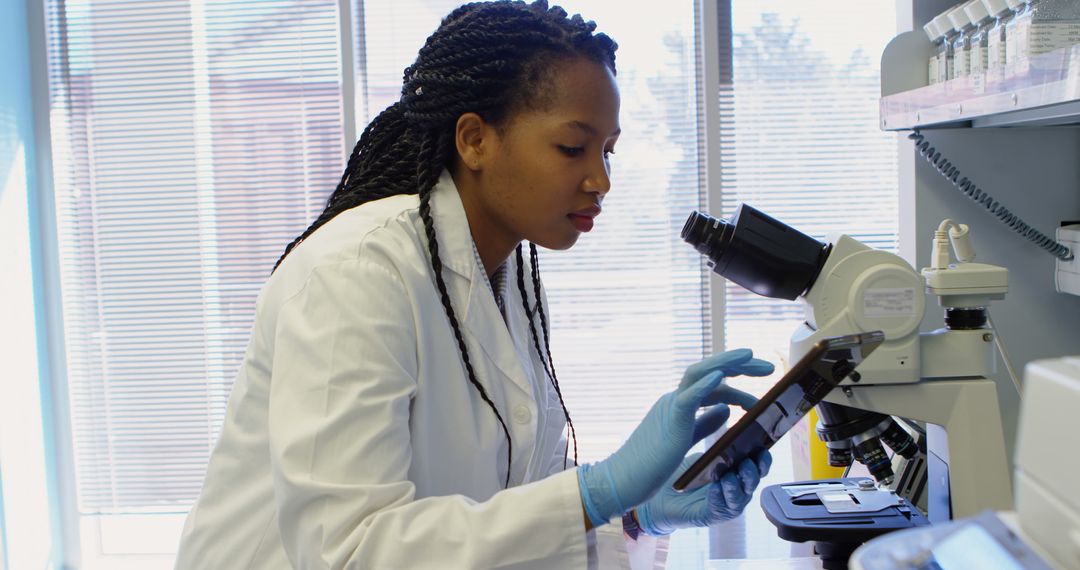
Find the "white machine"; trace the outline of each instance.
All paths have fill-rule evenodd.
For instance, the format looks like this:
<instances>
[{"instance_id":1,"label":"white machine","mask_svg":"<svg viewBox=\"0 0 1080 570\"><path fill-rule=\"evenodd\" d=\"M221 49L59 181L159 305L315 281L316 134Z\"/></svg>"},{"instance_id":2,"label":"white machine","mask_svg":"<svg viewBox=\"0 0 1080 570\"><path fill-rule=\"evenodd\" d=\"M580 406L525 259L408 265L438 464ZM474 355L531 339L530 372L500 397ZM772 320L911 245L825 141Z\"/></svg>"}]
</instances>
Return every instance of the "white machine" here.
<instances>
[{"instance_id":1,"label":"white machine","mask_svg":"<svg viewBox=\"0 0 1080 570\"><path fill-rule=\"evenodd\" d=\"M882 441L899 454L915 456L910 436L890 416L925 422L930 493L928 515L932 521L972 515L984 509L1008 509L1013 501L995 381L986 377L994 371L995 333L988 326L988 304L1005 297L1008 271L1000 267L973 262L967 227L946 220L938 230L931 265L918 274L900 256L868 247L845 235L831 236L826 245L744 204L728 222L695 212L686 223L681 236L706 257L715 272L762 296L805 301L807 321L795 331L791 341L790 358L796 362L819 338L881 329L887 339L818 410L823 419L818 431L830 448L830 460L840 465L857 458L881 484L893 483L892 467L881 446ZM946 312L946 328L922 334L917 330L924 316L926 292L935 296ZM949 264L949 239L959 259L957 264ZM947 470L936 468L938 456Z\"/></svg>"},{"instance_id":2,"label":"white machine","mask_svg":"<svg viewBox=\"0 0 1080 570\"><path fill-rule=\"evenodd\" d=\"M1021 409L1015 476L1016 511L985 512L980 515L926 528L900 531L871 540L856 550L850 561L850 568L870 570L896 570L930 568L949 570L973 568L1018 569L1080 569L1080 496L1074 487L1080 461L1072 445L1060 445L1063 439L1080 432L1080 373L1080 356L1034 361L1025 368L1025 391Z\"/></svg>"},{"instance_id":3,"label":"white machine","mask_svg":"<svg viewBox=\"0 0 1080 570\"><path fill-rule=\"evenodd\" d=\"M791 358L796 358L818 339L846 330L883 330L888 341L859 368L860 381L846 380L847 389L831 393L826 402L891 416L897 416L930 424L927 428L930 482L946 477L959 484L936 487L949 497L929 497L931 521L972 515L984 509L1008 508L1012 503L1011 486L995 381L986 377L995 370L995 333L987 327L987 308L992 300L1002 300L1007 290L1007 269L970 261L974 256L966 240L969 228L946 221L938 232L933 261L919 276L898 256L869 248L844 235L829 237L834 247L816 282L804 296L808 320L792 335ZM924 315L924 290L935 297L946 312L946 328L920 333L917 329ZM950 225L960 262L949 265L947 230ZM951 504L951 514L931 511ZM938 468L938 459L948 465L947 472ZM878 435L864 432L863 438Z\"/></svg>"},{"instance_id":4,"label":"white machine","mask_svg":"<svg viewBox=\"0 0 1080 570\"><path fill-rule=\"evenodd\" d=\"M1073 437L1080 431L1080 356L1060 359L1033 361L1025 367L1025 391L1021 411L1016 461L1015 502L1020 532L1040 555L1056 566L1062 568L1080 568L1080 495L1075 487L1080 469L1080 460Z\"/></svg>"}]
</instances>

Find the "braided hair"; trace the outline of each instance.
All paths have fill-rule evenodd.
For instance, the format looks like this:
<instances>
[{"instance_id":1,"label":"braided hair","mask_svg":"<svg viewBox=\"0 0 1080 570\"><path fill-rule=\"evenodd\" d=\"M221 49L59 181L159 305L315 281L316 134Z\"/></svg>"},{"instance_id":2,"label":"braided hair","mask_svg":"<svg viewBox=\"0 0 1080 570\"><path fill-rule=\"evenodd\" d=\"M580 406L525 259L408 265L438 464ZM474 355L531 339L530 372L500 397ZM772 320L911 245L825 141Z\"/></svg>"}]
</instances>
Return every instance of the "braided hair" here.
<instances>
[{"instance_id":1,"label":"braided hair","mask_svg":"<svg viewBox=\"0 0 1080 570\"><path fill-rule=\"evenodd\" d=\"M557 64L583 57L606 66L614 75L617 44L604 33L594 33L596 24L541 0L529 4L519 1L499 0L466 4L450 13L419 51L416 61L404 70L401 98L380 113L364 130L349 157L343 175L322 212L310 226L286 247L274 270L297 245L341 212L368 202L395 195L417 194L433 269L442 304L455 337L469 381L492 410L509 443L505 486L509 486L513 444L503 417L477 378L442 275L442 263L430 205L431 192L443 170L452 166L457 155L453 137L458 117L471 111L498 128L523 109L545 109L552 101L547 89ZM574 465L577 461L576 434L564 403L551 358L547 320L541 302L538 259L535 245L530 244L533 294L542 332L538 334L526 293L521 246L517 246L518 285L534 345L560 401L574 444ZM564 467L569 445L564 453ZM541 351L540 334L545 350Z\"/></svg>"}]
</instances>

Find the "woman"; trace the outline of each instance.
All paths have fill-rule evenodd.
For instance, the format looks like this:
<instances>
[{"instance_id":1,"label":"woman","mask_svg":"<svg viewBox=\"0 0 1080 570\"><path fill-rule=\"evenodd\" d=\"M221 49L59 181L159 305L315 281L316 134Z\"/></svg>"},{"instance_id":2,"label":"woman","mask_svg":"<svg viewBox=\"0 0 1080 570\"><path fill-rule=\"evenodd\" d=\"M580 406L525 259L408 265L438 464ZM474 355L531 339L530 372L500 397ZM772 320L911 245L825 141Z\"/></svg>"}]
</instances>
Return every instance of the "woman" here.
<instances>
[{"instance_id":1,"label":"woman","mask_svg":"<svg viewBox=\"0 0 1080 570\"><path fill-rule=\"evenodd\" d=\"M716 355L689 368L679 389L661 398L619 451L603 462L576 467L576 441L548 348L548 326L535 246L566 250L591 226L610 187L608 158L620 133L613 42L590 23L541 2L472 3L453 11L427 41L405 73L401 99L381 113L363 133L323 214L287 248L256 302L256 323L199 500L187 519L178 559L179 568L576 568L597 563L626 566L630 554L654 562L653 539L681 527L715 523L740 513L770 460L765 453L708 487L680 496L669 485L692 444L727 420L727 402L748 406L754 399L720 384L724 375L768 375L773 368L744 350ZM572 458L564 428L574 440ZM521 243L530 241L528 263Z\"/></svg>"}]
</instances>

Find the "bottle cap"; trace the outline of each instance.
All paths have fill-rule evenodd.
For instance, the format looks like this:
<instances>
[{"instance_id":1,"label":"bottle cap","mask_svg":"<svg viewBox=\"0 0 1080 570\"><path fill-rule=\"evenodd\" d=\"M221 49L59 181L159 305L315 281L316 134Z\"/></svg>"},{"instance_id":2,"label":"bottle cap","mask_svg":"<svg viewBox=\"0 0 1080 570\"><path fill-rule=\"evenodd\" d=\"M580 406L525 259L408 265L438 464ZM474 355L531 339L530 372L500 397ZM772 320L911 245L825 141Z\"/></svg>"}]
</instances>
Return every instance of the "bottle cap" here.
<instances>
[{"instance_id":1,"label":"bottle cap","mask_svg":"<svg viewBox=\"0 0 1080 570\"><path fill-rule=\"evenodd\" d=\"M981 0L974 0L964 6L964 10L971 23L977 25L984 19L990 15L989 12Z\"/></svg>"},{"instance_id":2,"label":"bottle cap","mask_svg":"<svg viewBox=\"0 0 1080 570\"><path fill-rule=\"evenodd\" d=\"M988 12L989 15L997 16L1009 8L1009 6L1006 0L981 0L981 2Z\"/></svg>"},{"instance_id":3,"label":"bottle cap","mask_svg":"<svg viewBox=\"0 0 1080 570\"><path fill-rule=\"evenodd\" d=\"M943 13L934 18L932 21L937 28L942 31L943 35L946 35L953 31L953 26L949 20L947 14Z\"/></svg>"},{"instance_id":4,"label":"bottle cap","mask_svg":"<svg viewBox=\"0 0 1080 570\"><path fill-rule=\"evenodd\" d=\"M923 27L923 29L930 41L934 42L942 37L943 35L933 19L932 21L926 23Z\"/></svg>"},{"instance_id":5,"label":"bottle cap","mask_svg":"<svg viewBox=\"0 0 1080 570\"><path fill-rule=\"evenodd\" d=\"M983 0L973 0L963 5L963 13L968 16L968 21L977 26L985 17L991 15L983 4Z\"/></svg>"},{"instance_id":6,"label":"bottle cap","mask_svg":"<svg viewBox=\"0 0 1080 570\"><path fill-rule=\"evenodd\" d=\"M957 30L961 30L970 24L970 20L964 11L964 6L962 5L950 10L947 14L947 18L953 28Z\"/></svg>"}]
</instances>

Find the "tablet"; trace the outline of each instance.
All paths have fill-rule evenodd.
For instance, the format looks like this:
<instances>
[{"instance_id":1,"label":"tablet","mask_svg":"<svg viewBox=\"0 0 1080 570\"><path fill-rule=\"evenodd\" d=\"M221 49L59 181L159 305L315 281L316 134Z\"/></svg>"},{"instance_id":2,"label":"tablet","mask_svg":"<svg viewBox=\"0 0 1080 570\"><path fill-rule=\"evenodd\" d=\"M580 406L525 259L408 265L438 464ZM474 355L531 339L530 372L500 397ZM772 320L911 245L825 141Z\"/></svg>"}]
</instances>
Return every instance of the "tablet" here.
<instances>
[{"instance_id":1,"label":"tablet","mask_svg":"<svg viewBox=\"0 0 1080 570\"><path fill-rule=\"evenodd\" d=\"M863 360L884 341L884 334L879 331L821 339L734 425L729 429L695 462L674 483L673 488L679 492L695 489L714 481L718 472L722 474L756 451L768 449L796 424L835 387L848 377Z\"/></svg>"}]
</instances>

